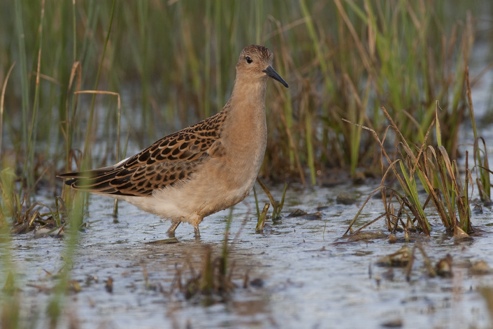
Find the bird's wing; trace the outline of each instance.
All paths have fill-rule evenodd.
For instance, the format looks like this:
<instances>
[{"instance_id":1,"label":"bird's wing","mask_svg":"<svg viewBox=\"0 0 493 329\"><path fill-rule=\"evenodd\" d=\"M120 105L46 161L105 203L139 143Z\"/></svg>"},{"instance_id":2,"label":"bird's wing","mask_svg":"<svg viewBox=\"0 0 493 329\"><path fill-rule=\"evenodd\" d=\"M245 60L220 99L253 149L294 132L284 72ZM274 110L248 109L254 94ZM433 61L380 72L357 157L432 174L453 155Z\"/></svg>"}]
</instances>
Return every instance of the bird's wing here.
<instances>
[{"instance_id":1,"label":"bird's wing","mask_svg":"<svg viewBox=\"0 0 493 329\"><path fill-rule=\"evenodd\" d=\"M225 110L195 125L164 137L139 153L113 166L87 171L62 174L58 177L67 178L65 183L76 189L103 194L135 196L150 196L154 190L171 186L178 182L185 181L206 161L213 156L218 156L217 149L222 147L220 140L221 129L226 115Z\"/></svg>"}]
</instances>

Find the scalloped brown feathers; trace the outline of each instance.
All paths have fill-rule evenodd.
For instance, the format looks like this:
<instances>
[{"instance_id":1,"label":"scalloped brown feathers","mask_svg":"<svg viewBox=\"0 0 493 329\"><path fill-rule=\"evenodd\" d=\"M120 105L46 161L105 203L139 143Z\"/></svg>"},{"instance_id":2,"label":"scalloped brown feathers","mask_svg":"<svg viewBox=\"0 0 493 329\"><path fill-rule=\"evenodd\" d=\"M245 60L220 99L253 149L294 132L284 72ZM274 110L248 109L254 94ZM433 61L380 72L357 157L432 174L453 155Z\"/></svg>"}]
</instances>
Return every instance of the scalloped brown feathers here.
<instances>
[{"instance_id":1,"label":"scalloped brown feathers","mask_svg":"<svg viewBox=\"0 0 493 329\"><path fill-rule=\"evenodd\" d=\"M114 166L84 172L64 173L59 176L63 178L69 178L65 183L76 189L102 194L132 196L150 196L154 190L170 187L180 181L186 181L211 155L211 148L219 143L223 123L228 115L227 105L224 110L194 125L160 139L139 153Z\"/></svg>"}]
</instances>

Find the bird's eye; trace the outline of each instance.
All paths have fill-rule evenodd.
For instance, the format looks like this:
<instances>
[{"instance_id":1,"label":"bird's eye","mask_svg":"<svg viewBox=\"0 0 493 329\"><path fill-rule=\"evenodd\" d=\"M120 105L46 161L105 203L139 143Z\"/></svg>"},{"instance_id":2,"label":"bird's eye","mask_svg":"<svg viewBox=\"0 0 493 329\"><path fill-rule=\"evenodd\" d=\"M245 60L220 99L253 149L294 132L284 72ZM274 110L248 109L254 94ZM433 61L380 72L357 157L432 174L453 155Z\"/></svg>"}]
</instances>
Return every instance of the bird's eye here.
<instances>
[{"instance_id":1,"label":"bird's eye","mask_svg":"<svg viewBox=\"0 0 493 329\"><path fill-rule=\"evenodd\" d=\"M252 63L254 61L248 56L246 56L245 59L248 64Z\"/></svg>"}]
</instances>

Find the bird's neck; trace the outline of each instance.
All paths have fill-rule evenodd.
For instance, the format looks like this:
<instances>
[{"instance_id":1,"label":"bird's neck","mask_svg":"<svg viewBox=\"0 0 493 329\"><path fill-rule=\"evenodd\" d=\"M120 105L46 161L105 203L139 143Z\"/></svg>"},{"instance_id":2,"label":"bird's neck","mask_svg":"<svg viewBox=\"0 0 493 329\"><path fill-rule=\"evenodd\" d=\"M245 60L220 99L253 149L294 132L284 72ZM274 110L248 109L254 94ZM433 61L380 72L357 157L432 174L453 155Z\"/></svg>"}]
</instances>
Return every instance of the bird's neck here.
<instances>
[{"instance_id":1,"label":"bird's neck","mask_svg":"<svg viewBox=\"0 0 493 329\"><path fill-rule=\"evenodd\" d=\"M247 81L237 78L235 82L233 90L231 95L230 102L233 106L231 107L240 109L248 107L252 109L253 113L256 110L260 110L264 112L265 97L266 91L266 83L265 79L255 81L247 80Z\"/></svg>"},{"instance_id":2,"label":"bird's neck","mask_svg":"<svg viewBox=\"0 0 493 329\"><path fill-rule=\"evenodd\" d=\"M234 144L238 145L243 144L262 144L261 148L265 148L266 132L265 97L266 80L259 80L254 82L250 81L243 81L240 79L235 82L232 94L227 107L229 112L227 116L228 118L224 128L231 137L230 141Z\"/></svg>"}]
</instances>

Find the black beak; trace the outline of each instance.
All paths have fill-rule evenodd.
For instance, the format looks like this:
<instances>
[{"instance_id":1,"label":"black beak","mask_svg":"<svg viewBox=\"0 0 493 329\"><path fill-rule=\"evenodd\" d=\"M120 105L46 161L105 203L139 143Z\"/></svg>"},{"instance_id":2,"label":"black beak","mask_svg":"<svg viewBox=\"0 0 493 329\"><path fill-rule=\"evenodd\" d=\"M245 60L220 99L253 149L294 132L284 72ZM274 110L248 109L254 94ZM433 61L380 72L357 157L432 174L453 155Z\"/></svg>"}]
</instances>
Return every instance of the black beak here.
<instances>
[{"instance_id":1,"label":"black beak","mask_svg":"<svg viewBox=\"0 0 493 329\"><path fill-rule=\"evenodd\" d=\"M287 88L289 88L288 84L284 81L278 73L270 66L269 66L262 72L266 73L266 75L278 81L282 84Z\"/></svg>"}]
</instances>

